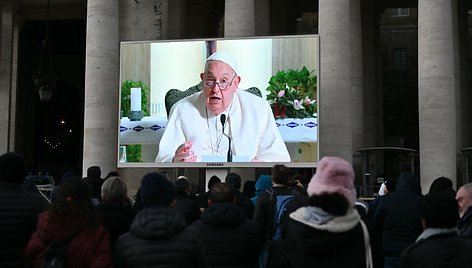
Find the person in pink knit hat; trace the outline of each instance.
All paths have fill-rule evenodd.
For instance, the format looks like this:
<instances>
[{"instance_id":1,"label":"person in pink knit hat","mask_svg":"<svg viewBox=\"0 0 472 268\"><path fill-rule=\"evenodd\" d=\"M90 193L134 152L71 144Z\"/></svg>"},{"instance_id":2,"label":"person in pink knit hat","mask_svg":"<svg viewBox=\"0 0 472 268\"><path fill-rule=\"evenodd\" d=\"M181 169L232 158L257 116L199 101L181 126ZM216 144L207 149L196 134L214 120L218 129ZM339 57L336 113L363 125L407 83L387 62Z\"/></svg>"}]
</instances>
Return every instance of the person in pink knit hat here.
<instances>
[{"instance_id":1,"label":"person in pink knit hat","mask_svg":"<svg viewBox=\"0 0 472 268\"><path fill-rule=\"evenodd\" d=\"M337 157L325 157L320 160L315 174L308 185L307 192L309 196L308 207L302 207L290 214L290 219L286 233L288 261L292 267L308 267L316 263L317 267L348 267L355 268L376 267L377 254L372 255L368 230L354 207L356 200L356 192L354 184L355 175L351 164L345 160Z\"/></svg>"}]
</instances>

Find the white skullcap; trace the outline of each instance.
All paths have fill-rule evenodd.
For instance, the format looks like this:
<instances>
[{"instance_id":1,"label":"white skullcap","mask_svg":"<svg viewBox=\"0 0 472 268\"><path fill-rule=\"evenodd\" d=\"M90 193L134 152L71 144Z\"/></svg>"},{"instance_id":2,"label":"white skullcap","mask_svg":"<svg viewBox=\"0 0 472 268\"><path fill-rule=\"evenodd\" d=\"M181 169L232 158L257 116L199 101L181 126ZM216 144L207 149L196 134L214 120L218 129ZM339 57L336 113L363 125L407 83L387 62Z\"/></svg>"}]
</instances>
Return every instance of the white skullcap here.
<instances>
[{"instance_id":1,"label":"white skullcap","mask_svg":"<svg viewBox=\"0 0 472 268\"><path fill-rule=\"evenodd\" d=\"M178 177L177 180L182 179L188 180L186 176L181 175L181 176Z\"/></svg>"},{"instance_id":2,"label":"white skullcap","mask_svg":"<svg viewBox=\"0 0 472 268\"><path fill-rule=\"evenodd\" d=\"M215 52L215 53L208 57L206 62L208 63L210 61L220 61L224 63L225 63L231 67L236 74L237 72L237 65L235 60L230 54L223 52Z\"/></svg>"}]
</instances>

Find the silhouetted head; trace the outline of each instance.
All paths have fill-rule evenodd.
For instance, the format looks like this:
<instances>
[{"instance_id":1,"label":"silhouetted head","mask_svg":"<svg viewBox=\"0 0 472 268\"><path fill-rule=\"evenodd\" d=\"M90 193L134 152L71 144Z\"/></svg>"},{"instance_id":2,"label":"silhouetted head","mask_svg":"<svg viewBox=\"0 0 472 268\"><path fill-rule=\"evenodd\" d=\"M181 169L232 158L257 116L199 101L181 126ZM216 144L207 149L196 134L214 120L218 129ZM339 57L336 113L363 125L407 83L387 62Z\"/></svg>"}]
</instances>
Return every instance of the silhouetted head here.
<instances>
[{"instance_id":1,"label":"silhouetted head","mask_svg":"<svg viewBox=\"0 0 472 268\"><path fill-rule=\"evenodd\" d=\"M428 193L435 193L440 192L446 189L453 189L453 181L446 177L438 177L433 181L431 185Z\"/></svg>"},{"instance_id":2,"label":"silhouetted head","mask_svg":"<svg viewBox=\"0 0 472 268\"><path fill-rule=\"evenodd\" d=\"M185 176L180 176L175 182L176 189L177 193L188 193L190 190L190 184L188 180Z\"/></svg>"},{"instance_id":3,"label":"silhouetted head","mask_svg":"<svg viewBox=\"0 0 472 268\"><path fill-rule=\"evenodd\" d=\"M256 192L255 185L255 181L251 180L249 180L245 182L243 188L243 193L246 197L251 198L255 196L255 190Z\"/></svg>"},{"instance_id":4,"label":"silhouetted head","mask_svg":"<svg viewBox=\"0 0 472 268\"><path fill-rule=\"evenodd\" d=\"M25 178L26 174L26 164L24 158L18 154L11 152L3 154L0 158L0 181L5 182L9 182L13 183L22 184Z\"/></svg>"},{"instance_id":5,"label":"silhouetted head","mask_svg":"<svg viewBox=\"0 0 472 268\"><path fill-rule=\"evenodd\" d=\"M230 173L226 176L225 181L225 183L230 185L233 189L235 189L239 190L241 187L241 177L239 174L235 173Z\"/></svg>"},{"instance_id":6,"label":"silhouetted head","mask_svg":"<svg viewBox=\"0 0 472 268\"><path fill-rule=\"evenodd\" d=\"M141 201L144 208L149 207L157 206L161 206L168 207L172 205L175 199L176 195L176 189L173 183L169 180L163 175L159 173L154 172L152 173L146 174L143 178L141 185Z\"/></svg>"},{"instance_id":7,"label":"silhouetted head","mask_svg":"<svg viewBox=\"0 0 472 268\"><path fill-rule=\"evenodd\" d=\"M233 188L229 185L225 183L215 183L211 189L210 188L209 200L213 203L233 203L234 201L234 193Z\"/></svg>"},{"instance_id":8,"label":"silhouetted head","mask_svg":"<svg viewBox=\"0 0 472 268\"><path fill-rule=\"evenodd\" d=\"M92 166L87 169L87 177L100 178L101 178L101 170L99 166Z\"/></svg>"},{"instance_id":9,"label":"silhouetted head","mask_svg":"<svg viewBox=\"0 0 472 268\"><path fill-rule=\"evenodd\" d=\"M419 214L423 222L425 228L453 228L457 226L457 222L459 218L459 213L457 201L455 199L451 194L446 191L430 193L423 197L420 203Z\"/></svg>"},{"instance_id":10,"label":"silhouetted head","mask_svg":"<svg viewBox=\"0 0 472 268\"><path fill-rule=\"evenodd\" d=\"M285 165L279 164L278 165L274 165L272 169L272 181L277 184L286 185L288 185L287 184L289 180L289 170Z\"/></svg>"},{"instance_id":11,"label":"silhouetted head","mask_svg":"<svg viewBox=\"0 0 472 268\"><path fill-rule=\"evenodd\" d=\"M220 183L221 181L221 180L218 176L214 175L212 176L211 176L208 182L207 186L209 190L211 189L214 183Z\"/></svg>"},{"instance_id":12,"label":"silhouetted head","mask_svg":"<svg viewBox=\"0 0 472 268\"><path fill-rule=\"evenodd\" d=\"M126 182L119 177L110 177L106 180L105 180L101 188L101 195L102 199L105 203L112 204L120 204L124 203L128 200L127 191L127 187Z\"/></svg>"}]
</instances>

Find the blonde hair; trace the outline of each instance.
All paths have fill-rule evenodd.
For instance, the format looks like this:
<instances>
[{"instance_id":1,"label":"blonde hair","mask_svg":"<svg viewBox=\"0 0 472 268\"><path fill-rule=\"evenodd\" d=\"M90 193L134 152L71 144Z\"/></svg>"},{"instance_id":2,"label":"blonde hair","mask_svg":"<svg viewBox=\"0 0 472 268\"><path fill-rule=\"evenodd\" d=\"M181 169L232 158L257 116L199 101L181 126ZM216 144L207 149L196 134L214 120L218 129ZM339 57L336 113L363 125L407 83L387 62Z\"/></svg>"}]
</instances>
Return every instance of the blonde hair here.
<instances>
[{"instance_id":1,"label":"blonde hair","mask_svg":"<svg viewBox=\"0 0 472 268\"><path fill-rule=\"evenodd\" d=\"M104 202L109 203L123 203L127 198L127 186L125 181L119 177L113 176L115 177L110 177L105 180L102 186L101 191L102 198Z\"/></svg>"}]
</instances>

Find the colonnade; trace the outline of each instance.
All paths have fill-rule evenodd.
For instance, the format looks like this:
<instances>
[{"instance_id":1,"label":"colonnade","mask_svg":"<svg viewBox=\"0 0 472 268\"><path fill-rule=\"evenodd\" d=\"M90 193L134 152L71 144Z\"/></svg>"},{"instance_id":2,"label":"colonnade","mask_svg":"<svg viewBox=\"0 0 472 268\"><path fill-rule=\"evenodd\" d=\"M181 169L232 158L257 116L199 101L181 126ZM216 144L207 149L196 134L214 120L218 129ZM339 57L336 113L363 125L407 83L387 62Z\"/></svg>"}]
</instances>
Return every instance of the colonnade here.
<instances>
[{"instance_id":1,"label":"colonnade","mask_svg":"<svg viewBox=\"0 0 472 268\"><path fill-rule=\"evenodd\" d=\"M353 162L358 171L360 165L359 148L382 145L381 81L378 47L378 16L377 1L343 0L319 0L319 15L318 26L320 38L319 109L319 156L336 155ZM456 179L461 163L458 155L461 147L469 147L470 125L470 63L466 48L467 32L464 26L466 13L463 0L418 0L418 69L420 168L423 191L427 190L432 181L440 175ZM183 31L185 16L185 0L174 1L166 0L138 1L87 0L87 17L84 132L83 149L83 170L92 165L99 165L104 170L116 170L118 148L117 137L118 122L114 119L118 113L119 43L126 40L150 40L172 38L179 38ZM15 81L15 30L12 7L1 5L0 91L0 125L9 127L0 131L0 154L13 149ZM266 35L270 34L269 11L270 2L266 0L225 0L224 37Z\"/></svg>"}]
</instances>

